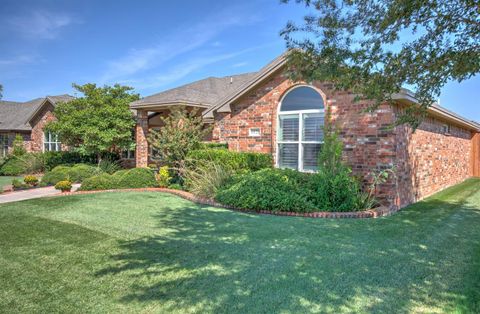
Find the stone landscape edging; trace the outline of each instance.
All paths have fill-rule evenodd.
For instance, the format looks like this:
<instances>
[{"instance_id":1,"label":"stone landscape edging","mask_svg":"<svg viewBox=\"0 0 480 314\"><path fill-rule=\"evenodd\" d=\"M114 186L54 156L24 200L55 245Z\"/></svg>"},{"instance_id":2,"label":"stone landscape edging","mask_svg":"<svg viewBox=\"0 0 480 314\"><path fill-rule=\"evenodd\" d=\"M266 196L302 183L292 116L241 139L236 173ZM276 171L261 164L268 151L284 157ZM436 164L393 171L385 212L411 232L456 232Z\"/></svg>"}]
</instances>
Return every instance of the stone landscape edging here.
<instances>
[{"instance_id":1,"label":"stone landscape edging","mask_svg":"<svg viewBox=\"0 0 480 314\"><path fill-rule=\"evenodd\" d=\"M78 195L87 194L92 194L110 192L162 192L172 194L195 203L228 209L241 212L272 215L283 216L289 216L313 218L376 218L390 215L399 210L394 208L388 208L383 206L378 208L369 210L352 212L325 212L327 211L304 213L279 211L261 210L256 211L252 210L236 208L235 207L221 204L212 199L195 196L194 194L185 191L165 188L133 188L129 189L120 189L100 190L86 191L64 192L56 195L59 196Z\"/></svg>"}]
</instances>

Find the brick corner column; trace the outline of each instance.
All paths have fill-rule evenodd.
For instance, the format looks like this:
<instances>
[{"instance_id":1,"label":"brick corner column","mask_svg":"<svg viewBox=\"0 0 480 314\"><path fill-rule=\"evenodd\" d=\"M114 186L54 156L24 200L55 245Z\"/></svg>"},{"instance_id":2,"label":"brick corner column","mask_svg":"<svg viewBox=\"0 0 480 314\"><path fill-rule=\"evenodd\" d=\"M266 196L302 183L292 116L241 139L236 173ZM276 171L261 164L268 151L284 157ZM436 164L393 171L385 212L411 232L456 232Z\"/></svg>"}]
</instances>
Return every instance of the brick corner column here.
<instances>
[{"instance_id":1,"label":"brick corner column","mask_svg":"<svg viewBox=\"0 0 480 314\"><path fill-rule=\"evenodd\" d=\"M135 157L136 163L136 167L148 167L148 144L147 140L148 130L148 112L146 111L138 110L136 120L137 120L136 129L136 152Z\"/></svg>"}]
</instances>

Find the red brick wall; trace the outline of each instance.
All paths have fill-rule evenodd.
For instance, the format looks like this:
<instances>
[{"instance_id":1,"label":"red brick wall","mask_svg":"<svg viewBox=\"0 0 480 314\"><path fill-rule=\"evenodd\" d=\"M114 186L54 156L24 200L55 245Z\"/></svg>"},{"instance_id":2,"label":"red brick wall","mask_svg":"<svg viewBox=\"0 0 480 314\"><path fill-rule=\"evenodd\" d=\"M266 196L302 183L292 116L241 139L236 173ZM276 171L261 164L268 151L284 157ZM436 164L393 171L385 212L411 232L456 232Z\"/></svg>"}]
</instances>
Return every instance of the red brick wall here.
<instances>
[{"instance_id":1,"label":"red brick wall","mask_svg":"<svg viewBox=\"0 0 480 314\"><path fill-rule=\"evenodd\" d=\"M51 121L55 120L53 113L54 106L48 103L41 109L41 111L37 115L31 122L32 127L31 136L30 147L30 151L39 152L43 151L44 137L44 133L43 131L46 124Z\"/></svg>"},{"instance_id":2,"label":"red brick wall","mask_svg":"<svg viewBox=\"0 0 480 314\"><path fill-rule=\"evenodd\" d=\"M472 175L471 162L472 140L472 132L450 124L450 133L444 133L443 126L447 123L429 116L413 134L410 127L402 126L397 134L397 153L399 206L404 206L433 194L438 191L463 181Z\"/></svg>"},{"instance_id":3,"label":"red brick wall","mask_svg":"<svg viewBox=\"0 0 480 314\"><path fill-rule=\"evenodd\" d=\"M372 113L361 112L370 105L365 102L354 102L354 97L351 93L335 91L330 84L315 83L314 85L323 96L327 107L331 108L332 120L339 129L345 146L344 155L345 160L352 168L354 174L364 178L364 185L368 182L368 173L395 166L397 170L397 176L378 188L378 197L388 204L400 206L404 206L444 188L462 181L471 175L470 167L471 135L469 131L452 126L451 136L440 133L443 122L429 118L414 134L406 127L389 128L399 112L398 108L385 105ZM276 149L276 137L277 107L284 93L295 85L283 73L279 72L231 106L232 113L216 113L213 134L213 141L227 142L231 150L270 153L275 159ZM252 137L248 135L249 128L261 128L261 137Z\"/></svg>"}]
</instances>

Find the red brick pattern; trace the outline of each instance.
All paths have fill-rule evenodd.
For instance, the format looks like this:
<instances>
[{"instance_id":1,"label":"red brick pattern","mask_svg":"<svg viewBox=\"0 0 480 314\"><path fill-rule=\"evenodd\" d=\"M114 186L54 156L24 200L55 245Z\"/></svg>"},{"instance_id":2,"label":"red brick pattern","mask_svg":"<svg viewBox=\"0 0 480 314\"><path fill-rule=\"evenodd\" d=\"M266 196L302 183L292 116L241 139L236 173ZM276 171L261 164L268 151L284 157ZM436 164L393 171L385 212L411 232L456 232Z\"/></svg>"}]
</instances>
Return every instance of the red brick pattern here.
<instances>
[{"instance_id":1,"label":"red brick pattern","mask_svg":"<svg viewBox=\"0 0 480 314\"><path fill-rule=\"evenodd\" d=\"M148 163L148 144L147 140L148 132L148 112L139 110L137 112L137 121L135 133L136 139L136 154L135 152L136 160L136 167L147 167Z\"/></svg>"}]
</instances>

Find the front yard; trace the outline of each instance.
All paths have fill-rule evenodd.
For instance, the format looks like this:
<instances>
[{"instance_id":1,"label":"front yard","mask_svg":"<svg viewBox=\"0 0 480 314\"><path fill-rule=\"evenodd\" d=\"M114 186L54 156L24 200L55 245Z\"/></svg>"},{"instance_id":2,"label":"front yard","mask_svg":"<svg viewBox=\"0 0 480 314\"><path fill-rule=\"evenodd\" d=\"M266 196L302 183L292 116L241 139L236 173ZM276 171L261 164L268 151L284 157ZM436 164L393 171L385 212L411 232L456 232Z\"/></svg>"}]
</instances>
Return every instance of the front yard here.
<instances>
[{"instance_id":1,"label":"front yard","mask_svg":"<svg viewBox=\"0 0 480 314\"><path fill-rule=\"evenodd\" d=\"M373 220L332 220L252 215L194 204L174 196L158 193L109 193L34 200L0 205L0 312L230 312L397 312L460 312L471 313L480 311L480 179L472 179L391 216Z\"/></svg>"}]
</instances>

